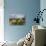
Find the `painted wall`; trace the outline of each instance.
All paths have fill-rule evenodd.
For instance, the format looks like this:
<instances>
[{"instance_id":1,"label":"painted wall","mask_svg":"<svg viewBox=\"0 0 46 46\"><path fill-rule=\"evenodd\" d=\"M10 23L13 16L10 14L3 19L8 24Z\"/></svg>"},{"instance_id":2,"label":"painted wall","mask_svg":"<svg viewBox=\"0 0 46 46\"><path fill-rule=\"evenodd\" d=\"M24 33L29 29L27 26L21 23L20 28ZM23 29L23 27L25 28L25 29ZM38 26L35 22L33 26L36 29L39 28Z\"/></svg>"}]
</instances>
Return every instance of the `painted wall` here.
<instances>
[{"instance_id":1,"label":"painted wall","mask_svg":"<svg viewBox=\"0 0 46 46\"><path fill-rule=\"evenodd\" d=\"M41 25L46 27L46 11L44 11L42 16L43 18L43 23L41 20L40 25ZM46 0L41 0L40 3L40 7L41 11L44 9L46 9Z\"/></svg>"},{"instance_id":2,"label":"painted wall","mask_svg":"<svg viewBox=\"0 0 46 46\"><path fill-rule=\"evenodd\" d=\"M4 30L5 40L10 41L17 41L21 38L25 36L31 29L33 24L35 24L33 21L33 20L37 15L36 16L35 12L39 11L40 7L40 0L4 0L5 3L4 6L5 4L4 9ZM13 13L14 14L24 14L26 17L26 24L22 26L16 26L18 25L14 26L9 25L8 21L11 13L12 14Z\"/></svg>"},{"instance_id":3,"label":"painted wall","mask_svg":"<svg viewBox=\"0 0 46 46\"><path fill-rule=\"evenodd\" d=\"M3 3L4 5L3 0L0 0L0 42L2 43L4 40L4 10L3 5L4 7Z\"/></svg>"}]
</instances>

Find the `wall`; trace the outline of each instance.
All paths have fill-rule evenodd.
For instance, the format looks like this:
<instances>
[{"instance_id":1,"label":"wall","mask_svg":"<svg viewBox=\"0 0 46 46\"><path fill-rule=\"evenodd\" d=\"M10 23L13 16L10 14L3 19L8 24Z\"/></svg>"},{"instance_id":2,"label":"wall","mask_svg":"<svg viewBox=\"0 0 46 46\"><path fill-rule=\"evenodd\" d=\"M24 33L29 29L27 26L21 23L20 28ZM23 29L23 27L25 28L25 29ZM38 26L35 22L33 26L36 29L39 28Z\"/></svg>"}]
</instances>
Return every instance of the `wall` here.
<instances>
[{"instance_id":1,"label":"wall","mask_svg":"<svg viewBox=\"0 0 46 46\"><path fill-rule=\"evenodd\" d=\"M5 2L4 7L4 30L5 40L10 41L17 41L21 38L25 36L31 29L33 24L35 24L33 21L34 17L38 16L34 13L37 12L38 12L40 8L40 0L4 0L4 4ZM10 16L10 14L13 14L11 13L16 14L24 14L26 17L26 24L22 26L13 26L9 25L8 21Z\"/></svg>"},{"instance_id":2,"label":"wall","mask_svg":"<svg viewBox=\"0 0 46 46\"><path fill-rule=\"evenodd\" d=\"M45 21L46 17L46 11L44 11L42 16L43 18L43 23L41 20L40 25L41 25L46 27L46 19ZM44 9L46 9L46 0L41 0L40 3L40 7L41 11Z\"/></svg>"},{"instance_id":3,"label":"wall","mask_svg":"<svg viewBox=\"0 0 46 46\"><path fill-rule=\"evenodd\" d=\"M4 8L3 7L4 5L3 5L3 0L0 0L0 42L3 42L4 41ZM1 43L0 43L1 44ZM1 46L1 45L0 45Z\"/></svg>"}]
</instances>

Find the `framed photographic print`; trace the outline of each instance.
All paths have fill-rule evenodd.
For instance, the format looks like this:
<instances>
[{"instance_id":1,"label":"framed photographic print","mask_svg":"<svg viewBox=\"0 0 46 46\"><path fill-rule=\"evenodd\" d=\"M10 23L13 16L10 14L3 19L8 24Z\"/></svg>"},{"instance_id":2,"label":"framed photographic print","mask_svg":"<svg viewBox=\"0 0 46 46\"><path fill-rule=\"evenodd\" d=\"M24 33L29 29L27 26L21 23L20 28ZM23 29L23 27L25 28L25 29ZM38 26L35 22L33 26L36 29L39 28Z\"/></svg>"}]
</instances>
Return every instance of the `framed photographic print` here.
<instances>
[{"instance_id":1,"label":"framed photographic print","mask_svg":"<svg viewBox=\"0 0 46 46\"><path fill-rule=\"evenodd\" d=\"M9 24L12 25L24 25L25 23L25 16L24 16L20 14L21 15L13 15L13 16L9 18Z\"/></svg>"}]
</instances>

